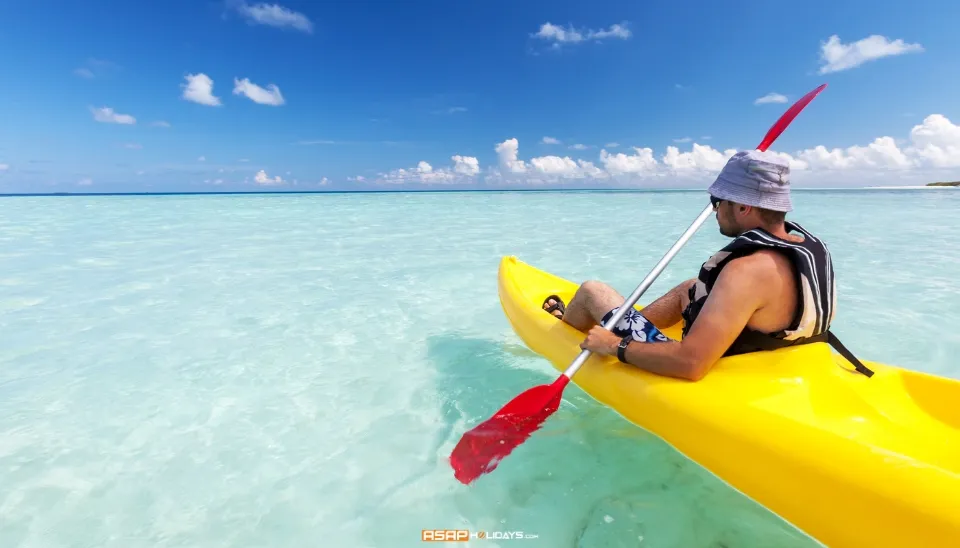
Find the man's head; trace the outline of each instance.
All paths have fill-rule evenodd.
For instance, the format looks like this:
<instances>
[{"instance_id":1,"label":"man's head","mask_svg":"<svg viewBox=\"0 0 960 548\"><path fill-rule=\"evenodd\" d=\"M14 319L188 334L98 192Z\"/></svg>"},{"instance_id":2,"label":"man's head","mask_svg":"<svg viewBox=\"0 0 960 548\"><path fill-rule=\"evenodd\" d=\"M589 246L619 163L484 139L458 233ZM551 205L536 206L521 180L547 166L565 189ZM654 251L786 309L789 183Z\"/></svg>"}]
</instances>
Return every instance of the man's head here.
<instances>
[{"instance_id":1,"label":"man's head","mask_svg":"<svg viewBox=\"0 0 960 548\"><path fill-rule=\"evenodd\" d=\"M732 238L754 228L776 229L783 224L786 212L792 211L789 181L790 170L788 163L773 153L751 150L738 152L730 158L708 191L717 213L717 218L721 233Z\"/></svg>"}]
</instances>

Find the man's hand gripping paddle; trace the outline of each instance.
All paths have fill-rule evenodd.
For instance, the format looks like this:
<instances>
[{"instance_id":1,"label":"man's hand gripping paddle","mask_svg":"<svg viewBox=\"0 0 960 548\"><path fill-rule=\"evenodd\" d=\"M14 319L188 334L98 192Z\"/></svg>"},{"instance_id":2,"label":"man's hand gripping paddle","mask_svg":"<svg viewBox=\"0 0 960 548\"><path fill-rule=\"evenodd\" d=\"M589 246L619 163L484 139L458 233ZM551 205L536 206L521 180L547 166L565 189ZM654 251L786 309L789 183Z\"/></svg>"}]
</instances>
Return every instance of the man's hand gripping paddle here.
<instances>
[{"instance_id":1,"label":"man's hand gripping paddle","mask_svg":"<svg viewBox=\"0 0 960 548\"><path fill-rule=\"evenodd\" d=\"M583 350L558 379L550 384L535 386L518 395L497 412L494 416L464 434L449 457L456 478L464 484L469 484L478 477L495 469L501 460L539 428L547 418L558 409L564 388L590 355L589 350ZM693 223L663 257L603 328L610 330L637 301L676 254L712 213L713 205L709 203ZM823 84L803 97L787 110L768 131L757 149L764 152L779 136L806 105L814 99L827 85Z\"/></svg>"}]
</instances>

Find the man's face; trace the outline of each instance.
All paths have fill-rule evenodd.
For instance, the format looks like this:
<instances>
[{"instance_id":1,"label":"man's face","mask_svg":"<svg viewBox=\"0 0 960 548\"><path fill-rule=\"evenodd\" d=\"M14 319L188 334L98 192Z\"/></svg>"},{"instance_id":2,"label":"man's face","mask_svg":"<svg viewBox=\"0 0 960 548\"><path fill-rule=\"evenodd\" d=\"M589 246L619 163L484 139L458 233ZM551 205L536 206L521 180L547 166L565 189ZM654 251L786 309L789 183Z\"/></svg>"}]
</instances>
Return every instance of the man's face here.
<instances>
[{"instance_id":1,"label":"man's face","mask_svg":"<svg viewBox=\"0 0 960 548\"><path fill-rule=\"evenodd\" d=\"M735 204L726 200L721 200L718 202L714 200L717 221L719 226L720 233L731 238L739 236L742 231L737 221L733 211Z\"/></svg>"}]
</instances>

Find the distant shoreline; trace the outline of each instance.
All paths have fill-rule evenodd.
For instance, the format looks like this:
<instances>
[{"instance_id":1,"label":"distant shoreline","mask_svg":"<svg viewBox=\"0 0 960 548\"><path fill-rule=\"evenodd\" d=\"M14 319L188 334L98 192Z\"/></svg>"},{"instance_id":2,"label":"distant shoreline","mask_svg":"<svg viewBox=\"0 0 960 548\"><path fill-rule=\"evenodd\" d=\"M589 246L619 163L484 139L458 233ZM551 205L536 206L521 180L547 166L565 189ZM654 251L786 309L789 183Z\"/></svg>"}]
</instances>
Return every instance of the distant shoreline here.
<instances>
[{"instance_id":1,"label":"distant shoreline","mask_svg":"<svg viewBox=\"0 0 960 548\"><path fill-rule=\"evenodd\" d=\"M955 181L953 182L941 182L929 183L925 186L930 187L960 187L960 181Z\"/></svg>"}]
</instances>

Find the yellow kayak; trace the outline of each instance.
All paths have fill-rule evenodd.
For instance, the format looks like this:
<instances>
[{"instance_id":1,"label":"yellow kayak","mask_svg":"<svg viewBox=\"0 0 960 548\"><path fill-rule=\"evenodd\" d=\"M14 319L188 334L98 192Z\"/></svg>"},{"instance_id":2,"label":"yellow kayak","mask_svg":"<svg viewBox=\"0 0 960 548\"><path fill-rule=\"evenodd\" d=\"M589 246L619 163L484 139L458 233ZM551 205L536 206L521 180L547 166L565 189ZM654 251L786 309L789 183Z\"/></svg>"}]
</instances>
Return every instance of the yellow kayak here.
<instances>
[{"instance_id":1,"label":"yellow kayak","mask_svg":"<svg viewBox=\"0 0 960 548\"><path fill-rule=\"evenodd\" d=\"M871 379L859 373L824 342L772 351L724 358L701 381L693 382L654 375L619 362L615 357L592 355L572 379L579 387L635 424L652 433L735 488L823 544L833 547L926 546L960 546L960 382L865 360L864 364L876 373ZM545 297L554 293L569 303L577 285L508 256L498 266L498 294L507 319L526 345L562 371L577 357L584 334L541 310ZM680 339L681 324L662 331L669 337Z\"/></svg>"}]
</instances>

